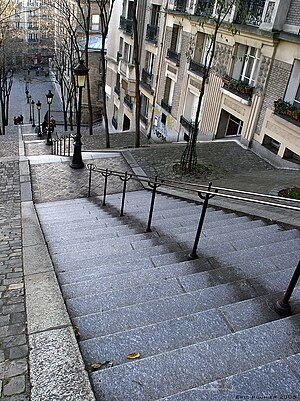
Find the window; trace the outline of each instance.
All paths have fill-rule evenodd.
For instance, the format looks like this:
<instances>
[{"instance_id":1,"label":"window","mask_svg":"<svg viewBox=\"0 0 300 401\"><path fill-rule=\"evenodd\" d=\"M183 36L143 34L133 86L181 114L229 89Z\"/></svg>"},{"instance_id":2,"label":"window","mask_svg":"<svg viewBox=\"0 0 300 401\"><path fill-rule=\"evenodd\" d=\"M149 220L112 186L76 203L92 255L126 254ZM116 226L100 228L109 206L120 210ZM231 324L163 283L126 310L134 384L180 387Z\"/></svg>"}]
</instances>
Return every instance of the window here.
<instances>
[{"instance_id":1,"label":"window","mask_svg":"<svg viewBox=\"0 0 300 401\"><path fill-rule=\"evenodd\" d=\"M236 56L236 60L232 76L235 79L243 81L247 83L251 86L254 86L258 70L259 62L259 49L252 47L239 44L237 49Z\"/></svg>"},{"instance_id":2,"label":"window","mask_svg":"<svg viewBox=\"0 0 300 401\"><path fill-rule=\"evenodd\" d=\"M291 74L286 92L284 99L285 100L293 104L296 108L300 109L300 60L295 60Z\"/></svg>"},{"instance_id":3,"label":"window","mask_svg":"<svg viewBox=\"0 0 300 401\"><path fill-rule=\"evenodd\" d=\"M153 73L153 68L155 59L155 55L152 53L148 51L146 51L145 64L145 68L148 73L151 74Z\"/></svg>"},{"instance_id":4,"label":"window","mask_svg":"<svg viewBox=\"0 0 300 401\"><path fill-rule=\"evenodd\" d=\"M175 84L173 80L168 77L166 77L166 82L164 94L164 99L163 97L164 102L168 105L171 105L173 96L174 88L174 84Z\"/></svg>"},{"instance_id":5,"label":"window","mask_svg":"<svg viewBox=\"0 0 300 401\"><path fill-rule=\"evenodd\" d=\"M99 14L95 14L93 15L92 16L92 31L99 31L100 29L100 16Z\"/></svg>"},{"instance_id":6,"label":"window","mask_svg":"<svg viewBox=\"0 0 300 401\"><path fill-rule=\"evenodd\" d=\"M171 51L178 52L179 44L179 37L180 29L179 25L174 24L173 26L172 33L170 48Z\"/></svg>"},{"instance_id":7,"label":"window","mask_svg":"<svg viewBox=\"0 0 300 401\"><path fill-rule=\"evenodd\" d=\"M130 63L131 63L132 46L125 42L124 49L124 56L123 58L125 62Z\"/></svg>"},{"instance_id":8,"label":"window","mask_svg":"<svg viewBox=\"0 0 300 401\"><path fill-rule=\"evenodd\" d=\"M158 5L153 4L152 6L151 19L150 24L153 26L158 26L160 14L160 6Z\"/></svg>"}]
</instances>

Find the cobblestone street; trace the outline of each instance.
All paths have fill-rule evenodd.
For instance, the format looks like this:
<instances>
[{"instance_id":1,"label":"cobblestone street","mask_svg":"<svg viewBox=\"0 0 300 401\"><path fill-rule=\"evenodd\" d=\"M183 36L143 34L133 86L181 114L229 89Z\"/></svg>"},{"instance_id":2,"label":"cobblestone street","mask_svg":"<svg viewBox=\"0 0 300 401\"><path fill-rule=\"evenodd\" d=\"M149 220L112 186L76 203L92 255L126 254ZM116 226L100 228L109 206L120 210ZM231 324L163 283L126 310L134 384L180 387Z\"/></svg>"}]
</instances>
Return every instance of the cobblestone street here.
<instances>
[{"instance_id":1,"label":"cobblestone street","mask_svg":"<svg viewBox=\"0 0 300 401\"><path fill-rule=\"evenodd\" d=\"M28 353L28 347L26 333L26 322L22 260L21 216L20 209L21 204L18 153L18 136L15 128L11 128L5 137L1 137L0 170L0 237L1 241L0 250L0 277L1 281L0 292L0 308L1 312L0 323L0 394L6 401L22 401L29 400L29 384L27 359Z\"/></svg>"}]
</instances>

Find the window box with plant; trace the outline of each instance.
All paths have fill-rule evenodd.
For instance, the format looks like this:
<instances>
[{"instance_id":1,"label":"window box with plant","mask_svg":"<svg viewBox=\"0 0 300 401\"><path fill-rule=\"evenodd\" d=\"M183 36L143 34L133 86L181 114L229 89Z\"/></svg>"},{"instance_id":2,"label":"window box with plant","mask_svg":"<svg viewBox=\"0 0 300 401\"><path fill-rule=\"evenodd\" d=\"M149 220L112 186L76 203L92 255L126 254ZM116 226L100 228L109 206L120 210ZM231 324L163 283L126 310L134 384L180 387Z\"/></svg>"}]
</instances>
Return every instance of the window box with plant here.
<instances>
[{"instance_id":1,"label":"window box with plant","mask_svg":"<svg viewBox=\"0 0 300 401\"><path fill-rule=\"evenodd\" d=\"M282 99L278 99L278 100L274 102L274 110L275 114L283 116L286 116L298 122L300 122L300 109L296 108L294 105L289 102L285 101Z\"/></svg>"},{"instance_id":2,"label":"window box with plant","mask_svg":"<svg viewBox=\"0 0 300 401\"><path fill-rule=\"evenodd\" d=\"M248 84L247 82L243 81L237 80L228 76L229 75L226 75L222 77L224 88L229 90L234 93L243 95L244 94L251 98L253 93L253 87Z\"/></svg>"}]
</instances>

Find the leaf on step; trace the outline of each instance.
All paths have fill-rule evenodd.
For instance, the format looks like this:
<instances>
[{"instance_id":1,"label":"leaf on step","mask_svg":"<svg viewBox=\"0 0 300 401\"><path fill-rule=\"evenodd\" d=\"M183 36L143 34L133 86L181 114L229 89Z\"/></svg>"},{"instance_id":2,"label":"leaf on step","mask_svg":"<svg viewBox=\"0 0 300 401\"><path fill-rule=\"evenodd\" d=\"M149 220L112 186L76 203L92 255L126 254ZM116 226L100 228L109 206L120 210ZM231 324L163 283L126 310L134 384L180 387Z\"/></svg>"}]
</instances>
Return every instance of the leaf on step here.
<instances>
[{"instance_id":1,"label":"leaf on step","mask_svg":"<svg viewBox=\"0 0 300 401\"><path fill-rule=\"evenodd\" d=\"M132 353L126 356L128 357L126 358L131 359L136 359L141 357L141 354L139 353Z\"/></svg>"},{"instance_id":2,"label":"leaf on step","mask_svg":"<svg viewBox=\"0 0 300 401\"><path fill-rule=\"evenodd\" d=\"M75 326L74 329L74 333L76 338L78 339L80 337L80 333L79 328Z\"/></svg>"},{"instance_id":3,"label":"leaf on step","mask_svg":"<svg viewBox=\"0 0 300 401\"><path fill-rule=\"evenodd\" d=\"M98 370L102 368L109 368L113 367L113 361L102 361L104 362L99 362L93 363L90 365L92 370L93 371Z\"/></svg>"}]
</instances>

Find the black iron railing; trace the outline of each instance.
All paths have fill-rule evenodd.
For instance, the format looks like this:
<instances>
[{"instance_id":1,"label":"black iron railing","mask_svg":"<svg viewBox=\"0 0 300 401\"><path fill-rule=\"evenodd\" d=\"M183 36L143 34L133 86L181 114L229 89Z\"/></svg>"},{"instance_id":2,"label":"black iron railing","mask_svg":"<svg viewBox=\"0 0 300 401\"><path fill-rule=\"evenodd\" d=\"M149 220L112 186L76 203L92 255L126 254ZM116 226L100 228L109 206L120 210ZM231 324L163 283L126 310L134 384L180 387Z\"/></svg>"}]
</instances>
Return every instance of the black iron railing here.
<instances>
[{"instance_id":1,"label":"black iron railing","mask_svg":"<svg viewBox=\"0 0 300 401\"><path fill-rule=\"evenodd\" d=\"M125 16L121 16L120 19L120 23L119 28L125 33L131 35L133 34L133 21L124 17Z\"/></svg>"},{"instance_id":2,"label":"black iron railing","mask_svg":"<svg viewBox=\"0 0 300 401\"><path fill-rule=\"evenodd\" d=\"M56 133L56 137L55 135L54 139L52 135L52 153L53 155L66 156L70 156L71 154L71 139L73 139L73 137L71 134L62 136L60 138Z\"/></svg>"},{"instance_id":3,"label":"black iron railing","mask_svg":"<svg viewBox=\"0 0 300 401\"><path fill-rule=\"evenodd\" d=\"M168 49L167 54L167 58L172 61L176 63L177 66L179 66L180 62L180 58L181 54L171 49Z\"/></svg>"},{"instance_id":4,"label":"black iron railing","mask_svg":"<svg viewBox=\"0 0 300 401\"><path fill-rule=\"evenodd\" d=\"M195 122L190 120L188 120L183 116L180 117L180 122L183 127L190 133L192 132L195 127Z\"/></svg>"},{"instance_id":5,"label":"black iron railing","mask_svg":"<svg viewBox=\"0 0 300 401\"><path fill-rule=\"evenodd\" d=\"M152 80L153 74L149 73L146 69L142 69L141 80L141 82L146 88L151 90L152 88Z\"/></svg>"},{"instance_id":6,"label":"black iron railing","mask_svg":"<svg viewBox=\"0 0 300 401\"><path fill-rule=\"evenodd\" d=\"M115 129L117 129L118 128L118 124L116 118L114 117L112 117L112 124Z\"/></svg>"},{"instance_id":7,"label":"black iron railing","mask_svg":"<svg viewBox=\"0 0 300 401\"><path fill-rule=\"evenodd\" d=\"M206 17L211 15L213 11L215 1L209 0L198 0L196 5L194 14L198 16L204 16Z\"/></svg>"},{"instance_id":8,"label":"black iron railing","mask_svg":"<svg viewBox=\"0 0 300 401\"><path fill-rule=\"evenodd\" d=\"M129 95L125 95L124 99L124 103L130 108L131 111L133 108L133 103L130 96Z\"/></svg>"},{"instance_id":9,"label":"black iron railing","mask_svg":"<svg viewBox=\"0 0 300 401\"><path fill-rule=\"evenodd\" d=\"M246 0L240 3L242 4L240 5L235 18L233 22L237 24L244 24L257 26L261 23L263 11L264 10L265 0Z\"/></svg>"},{"instance_id":10,"label":"black iron railing","mask_svg":"<svg viewBox=\"0 0 300 401\"><path fill-rule=\"evenodd\" d=\"M205 69L205 65L193 60L191 60L189 66L189 71L191 71L197 74L198 75L203 76L206 68Z\"/></svg>"},{"instance_id":11,"label":"black iron railing","mask_svg":"<svg viewBox=\"0 0 300 401\"><path fill-rule=\"evenodd\" d=\"M186 11L187 1L188 0L175 0L174 4L174 8L175 10L180 12L184 12Z\"/></svg>"},{"instance_id":12,"label":"black iron railing","mask_svg":"<svg viewBox=\"0 0 300 401\"><path fill-rule=\"evenodd\" d=\"M152 43L154 43L156 44L158 39L159 27L157 26L148 24L146 30L146 40Z\"/></svg>"},{"instance_id":13,"label":"black iron railing","mask_svg":"<svg viewBox=\"0 0 300 401\"><path fill-rule=\"evenodd\" d=\"M101 174L104 179L102 201L102 205L106 207L106 202L108 182L108 177L118 177L123 183L123 188L120 209L120 216L124 216L126 192L128 181L133 180L137 181L141 183L152 192L151 197L146 228L146 232L151 232L151 228L154 211L155 200L158 189L162 193L169 188L198 195L203 202L199 206L201 209L193 246L188 258L192 260L198 258L197 252L209 202L214 197L220 197L226 199L250 203L263 206L300 212L300 200L299 200L264 194L219 187L214 187L211 182L207 186L203 185L181 182L164 178L163 180L157 176L151 177L135 174L131 172L121 172L100 168L93 164L88 164L87 168L89 171L88 198L92 196L93 174ZM291 311L289 305L289 301L300 274L300 260L290 283L282 299L276 303L275 309L278 313L288 315ZM99 196L93 192L93 196Z\"/></svg>"},{"instance_id":14,"label":"black iron railing","mask_svg":"<svg viewBox=\"0 0 300 401\"><path fill-rule=\"evenodd\" d=\"M115 86L114 88L114 92L119 96L120 96L120 86Z\"/></svg>"},{"instance_id":15,"label":"black iron railing","mask_svg":"<svg viewBox=\"0 0 300 401\"><path fill-rule=\"evenodd\" d=\"M172 107L172 106L168 104L168 102L163 99L161 101L161 107L169 113L171 113Z\"/></svg>"}]
</instances>

